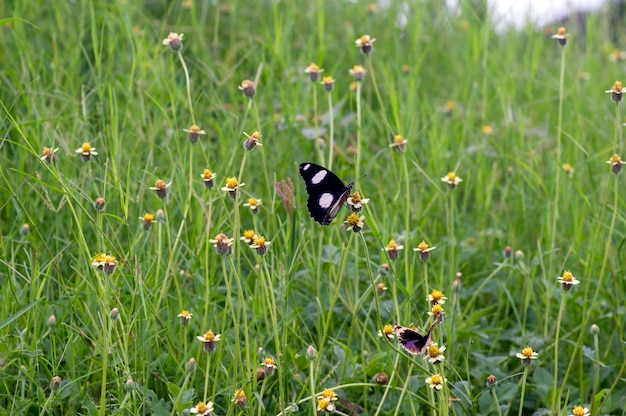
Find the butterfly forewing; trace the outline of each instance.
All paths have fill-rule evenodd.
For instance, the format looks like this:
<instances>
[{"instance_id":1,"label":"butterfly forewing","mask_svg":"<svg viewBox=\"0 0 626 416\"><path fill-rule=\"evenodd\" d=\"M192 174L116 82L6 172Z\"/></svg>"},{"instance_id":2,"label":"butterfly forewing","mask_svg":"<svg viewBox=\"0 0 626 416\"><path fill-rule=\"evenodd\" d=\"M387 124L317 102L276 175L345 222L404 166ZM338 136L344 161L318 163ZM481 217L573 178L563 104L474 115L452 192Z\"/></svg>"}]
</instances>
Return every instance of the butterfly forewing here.
<instances>
[{"instance_id":1,"label":"butterfly forewing","mask_svg":"<svg viewBox=\"0 0 626 416\"><path fill-rule=\"evenodd\" d=\"M350 194L353 184L346 185L339 177L329 170L319 165L312 163L301 163L299 170L300 174L305 181L306 189L308 194L307 207L312 218L322 225L328 225L337 215Z\"/></svg>"},{"instance_id":2,"label":"butterfly forewing","mask_svg":"<svg viewBox=\"0 0 626 416\"><path fill-rule=\"evenodd\" d=\"M425 354L431 342L431 334L436 325L442 320L438 316L433 322L427 333L423 335L416 330L398 325L394 325L393 328L398 338L399 344L408 352L415 355Z\"/></svg>"}]
</instances>

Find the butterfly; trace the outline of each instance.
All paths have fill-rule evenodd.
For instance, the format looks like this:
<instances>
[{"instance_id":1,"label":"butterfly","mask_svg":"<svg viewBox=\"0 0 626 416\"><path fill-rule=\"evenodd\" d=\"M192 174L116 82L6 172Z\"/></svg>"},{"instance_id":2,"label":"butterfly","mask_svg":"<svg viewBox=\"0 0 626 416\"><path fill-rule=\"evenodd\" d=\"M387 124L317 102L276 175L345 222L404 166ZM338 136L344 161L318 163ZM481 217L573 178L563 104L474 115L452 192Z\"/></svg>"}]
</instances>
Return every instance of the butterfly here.
<instances>
[{"instance_id":1,"label":"butterfly","mask_svg":"<svg viewBox=\"0 0 626 416\"><path fill-rule=\"evenodd\" d=\"M313 219L322 225L328 225L335 218L346 201L353 187L354 183L346 185L339 177L329 170L319 165L312 163L301 163L299 170L300 174L305 182L306 188L308 195L307 207L310 214Z\"/></svg>"},{"instance_id":2,"label":"butterfly","mask_svg":"<svg viewBox=\"0 0 626 416\"><path fill-rule=\"evenodd\" d=\"M433 322L427 333L423 335L416 330L398 325L394 325L393 328L399 341L400 346L411 354L418 355L425 354L431 342L431 334L436 325L442 320L438 316Z\"/></svg>"}]
</instances>

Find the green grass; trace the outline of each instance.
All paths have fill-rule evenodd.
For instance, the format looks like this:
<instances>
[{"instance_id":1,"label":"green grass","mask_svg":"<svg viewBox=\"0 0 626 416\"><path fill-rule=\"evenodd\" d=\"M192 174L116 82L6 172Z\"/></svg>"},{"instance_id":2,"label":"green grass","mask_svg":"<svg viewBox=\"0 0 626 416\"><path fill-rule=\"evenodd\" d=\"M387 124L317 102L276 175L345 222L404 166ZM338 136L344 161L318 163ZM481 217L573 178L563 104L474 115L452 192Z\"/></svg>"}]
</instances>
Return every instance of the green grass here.
<instances>
[{"instance_id":1,"label":"green grass","mask_svg":"<svg viewBox=\"0 0 626 416\"><path fill-rule=\"evenodd\" d=\"M620 111L604 92L623 76L623 63L609 62L610 43L604 15L591 16L585 33L572 26L565 50L539 29L497 34L469 0L453 13L441 7L439 0L408 3L408 27L398 30L393 24L403 2L369 13L367 2L312 1L252 2L238 0L214 6L208 2L122 1L38 2L0 3L0 106L0 414L182 414L201 401L213 401L216 414L284 414L298 407L301 414L314 414L324 388L334 389L338 414L570 414L574 405L585 405L594 414L625 414L624 362L625 230L623 175L613 175L606 160L624 151ZM299 162L329 163L329 105L334 107L332 170L371 200L362 213L366 225L360 234L345 231L346 207L328 228L310 220ZM447 295L444 322L434 329L433 340L446 347L444 364L435 366L376 336L385 324L431 326L427 296L435 288ZM303 72L312 61L336 80L331 96ZM272 242L262 257L239 239L248 228ZM118 264L109 276L91 265L101 252L116 257ZM219 256L211 242L221 232L234 239L231 256ZM283 204L274 182L293 181L295 208ZM365 33L376 39L374 53L364 57L353 42ZM351 92L349 69L361 64L368 71L360 87ZM179 55L160 43L171 32L185 33ZM274 358L278 369L262 381L253 376L268 356ZM556 280L568 269L582 283L565 293ZM196 338L210 330L222 336L210 354ZM221 190L230 176L245 183L234 200ZM245 78L258 81L256 96L250 101L237 88ZM526 368L515 355L528 345L540 355ZM254 130L262 133L261 145L248 152L241 145ZM430 390L424 381L436 373L448 379L441 391ZM207 132L193 145L184 131L195 122ZM87 141L99 153L86 162L74 151ZM383 249L392 238L406 247L391 261ZM439 180L451 170L464 180L454 190ZM58 148L58 162L50 164L40 159L43 147ZM413 249L423 240L434 248L427 263ZM163 201L151 189L159 178L171 184ZM206 167L216 173L215 187L206 189L200 176ZM408 140L403 154L389 147L398 133ZM248 400L242 410L231 401L237 389L243 389ZM251 196L263 200L256 216L244 204ZM148 231L141 226L145 212L158 215ZM318 131L322 144L304 137L304 128ZM183 309L194 315L185 327L177 316ZM499 381L492 390L484 384L491 373ZM375 383L379 372L389 376L386 386ZM93 204L99 196L107 201L101 212ZM562 163L573 165L573 176L562 171ZM379 282L388 288L378 297Z\"/></svg>"}]
</instances>

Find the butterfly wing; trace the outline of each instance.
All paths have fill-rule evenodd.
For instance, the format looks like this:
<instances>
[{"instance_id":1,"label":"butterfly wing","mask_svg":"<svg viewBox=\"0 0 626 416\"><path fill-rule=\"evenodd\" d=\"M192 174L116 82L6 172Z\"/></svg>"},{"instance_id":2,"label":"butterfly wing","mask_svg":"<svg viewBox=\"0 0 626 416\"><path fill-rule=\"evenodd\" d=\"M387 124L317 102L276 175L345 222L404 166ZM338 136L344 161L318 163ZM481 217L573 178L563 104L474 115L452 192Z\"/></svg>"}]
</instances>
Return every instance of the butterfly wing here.
<instances>
[{"instance_id":1,"label":"butterfly wing","mask_svg":"<svg viewBox=\"0 0 626 416\"><path fill-rule=\"evenodd\" d=\"M329 170L319 165L312 163L301 163L299 170L300 174L305 182L306 190L308 194L307 207L310 214L313 219L322 225L328 225L335 218L351 192L353 184L346 185L339 177Z\"/></svg>"},{"instance_id":2,"label":"butterfly wing","mask_svg":"<svg viewBox=\"0 0 626 416\"><path fill-rule=\"evenodd\" d=\"M425 336L416 331L409 328L398 325L394 325L394 329L400 345L408 352L415 355L424 354L430 342L431 330Z\"/></svg>"}]
</instances>

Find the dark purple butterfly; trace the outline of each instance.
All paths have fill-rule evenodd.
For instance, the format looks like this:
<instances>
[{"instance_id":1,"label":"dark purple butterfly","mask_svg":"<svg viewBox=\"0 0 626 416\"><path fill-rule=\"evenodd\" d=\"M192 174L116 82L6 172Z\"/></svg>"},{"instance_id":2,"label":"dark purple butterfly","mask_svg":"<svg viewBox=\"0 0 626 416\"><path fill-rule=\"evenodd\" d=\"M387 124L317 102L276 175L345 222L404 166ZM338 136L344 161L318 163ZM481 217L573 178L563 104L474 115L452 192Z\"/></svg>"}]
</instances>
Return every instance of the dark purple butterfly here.
<instances>
[{"instance_id":1,"label":"dark purple butterfly","mask_svg":"<svg viewBox=\"0 0 626 416\"><path fill-rule=\"evenodd\" d=\"M431 342L431 334L436 325L440 322L441 318L436 318L433 322L427 333L423 335L419 332L410 328L398 325L394 325L393 328L399 341L400 346L410 353L410 354L419 355L425 354Z\"/></svg>"}]
</instances>

